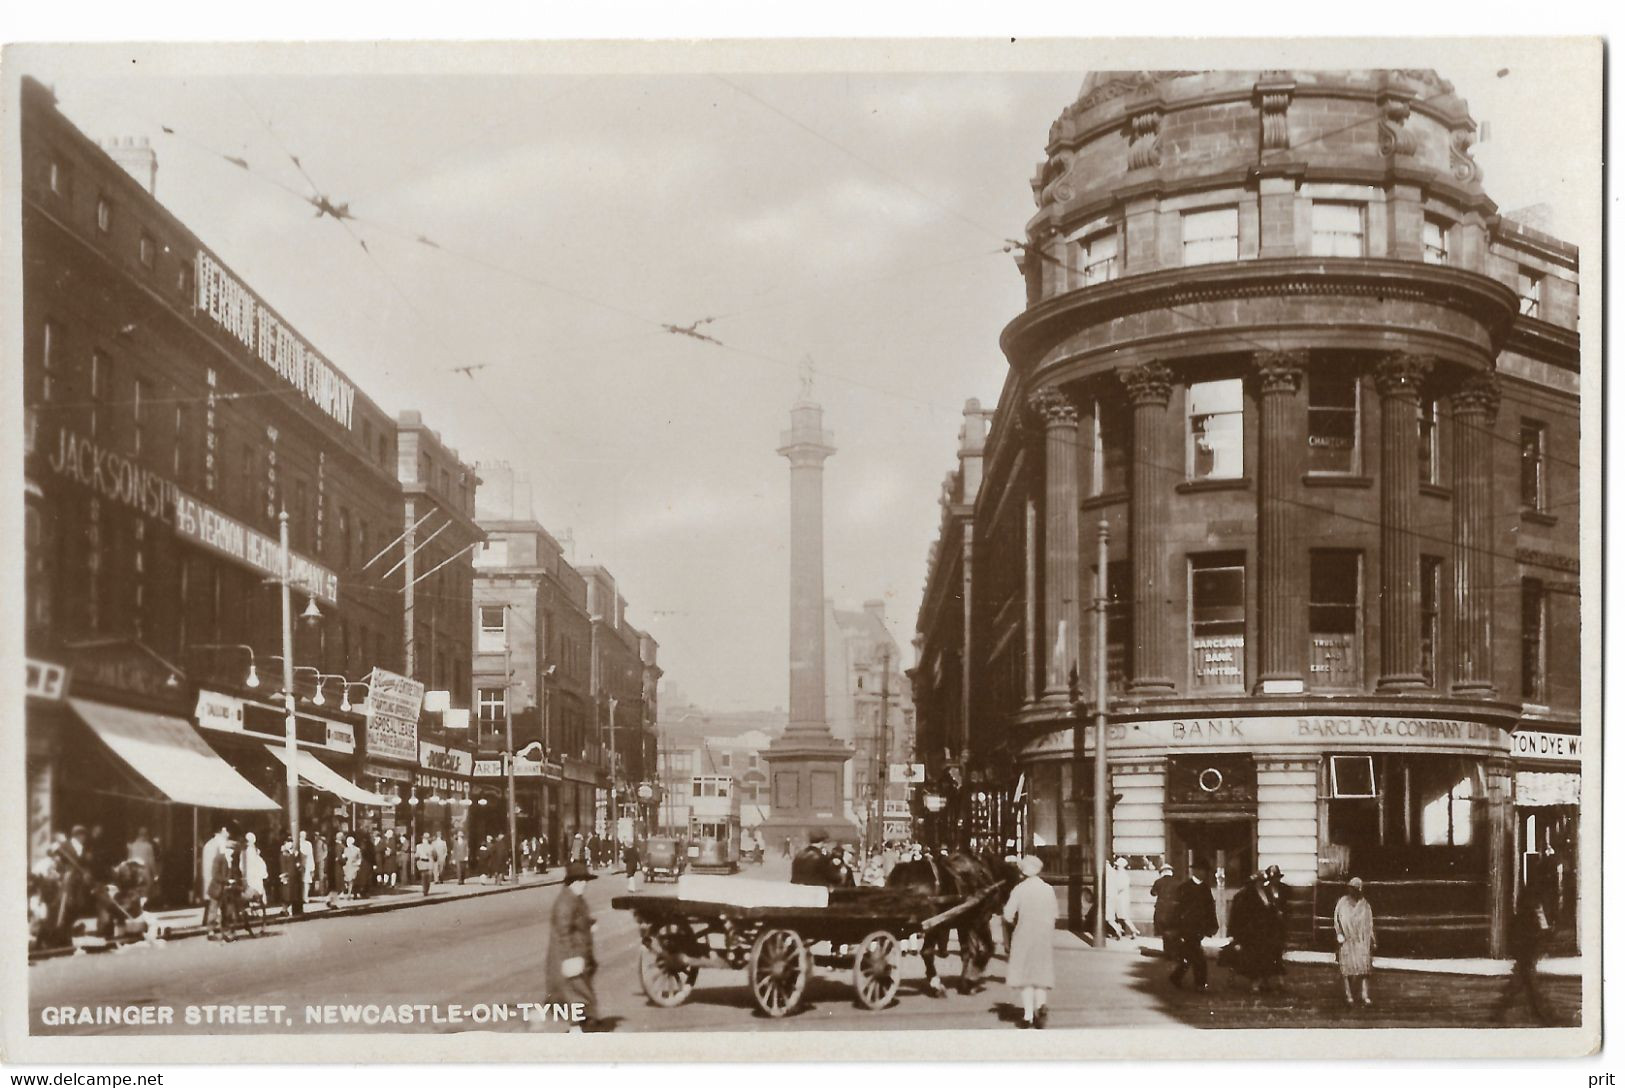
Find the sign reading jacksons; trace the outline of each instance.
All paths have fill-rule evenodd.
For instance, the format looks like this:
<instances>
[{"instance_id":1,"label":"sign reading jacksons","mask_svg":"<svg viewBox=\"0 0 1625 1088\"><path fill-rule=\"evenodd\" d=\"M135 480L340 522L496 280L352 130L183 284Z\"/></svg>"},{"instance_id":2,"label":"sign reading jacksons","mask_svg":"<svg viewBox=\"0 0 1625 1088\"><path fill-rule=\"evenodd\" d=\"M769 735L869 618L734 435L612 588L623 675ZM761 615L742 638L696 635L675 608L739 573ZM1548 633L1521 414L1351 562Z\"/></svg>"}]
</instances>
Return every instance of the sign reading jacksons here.
<instances>
[{"instance_id":1,"label":"sign reading jacksons","mask_svg":"<svg viewBox=\"0 0 1625 1088\"><path fill-rule=\"evenodd\" d=\"M417 763L420 755L417 727L423 699L424 685L401 675L375 668L368 683L366 739L368 755Z\"/></svg>"},{"instance_id":2,"label":"sign reading jacksons","mask_svg":"<svg viewBox=\"0 0 1625 1088\"><path fill-rule=\"evenodd\" d=\"M329 416L348 429L352 426L355 388L324 359L295 335L252 293L209 254L200 250L196 257L197 308L255 353L257 357Z\"/></svg>"},{"instance_id":3,"label":"sign reading jacksons","mask_svg":"<svg viewBox=\"0 0 1625 1088\"><path fill-rule=\"evenodd\" d=\"M175 525L177 535L236 562L275 577L281 575L281 554L280 543L184 493L174 491ZM327 604L337 605L338 579L335 573L296 553L290 552L289 573L291 583Z\"/></svg>"}]
</instances>

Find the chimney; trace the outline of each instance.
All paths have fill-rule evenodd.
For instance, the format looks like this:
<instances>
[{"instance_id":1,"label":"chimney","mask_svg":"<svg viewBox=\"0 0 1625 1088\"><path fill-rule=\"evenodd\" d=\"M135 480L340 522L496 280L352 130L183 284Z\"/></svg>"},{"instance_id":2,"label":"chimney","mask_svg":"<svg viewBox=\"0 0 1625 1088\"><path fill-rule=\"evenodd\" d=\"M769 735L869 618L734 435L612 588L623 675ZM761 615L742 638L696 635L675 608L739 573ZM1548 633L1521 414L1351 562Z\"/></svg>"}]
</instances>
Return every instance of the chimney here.
<instances>
[{"instance_id":1,"label":"chimney","mask_svg":"<svg viewBox=\"0 0 1625 1088\"><path fill-rule=\"evenodd\" d=\"M147 137L117 137L110 140L100 141L100 145L112 159L140 183L149 194L155 197L155 187L157 167L156 156Z\"/></svg>"},{"instance_id":2,"label":"chimney","mask_svg":"<svg viewBox=\"0 0 1625 1088\"><path fill-rule=\"evenodd\" d=\"M960 501L964 503L974 503L978 494L982 477L983 460L989 421L989 413L983 409L978 399L972 398L966 401L963 413L964 420L960 432L960 447L958 455L961 463Z\"/></svg>"}]
</instances>

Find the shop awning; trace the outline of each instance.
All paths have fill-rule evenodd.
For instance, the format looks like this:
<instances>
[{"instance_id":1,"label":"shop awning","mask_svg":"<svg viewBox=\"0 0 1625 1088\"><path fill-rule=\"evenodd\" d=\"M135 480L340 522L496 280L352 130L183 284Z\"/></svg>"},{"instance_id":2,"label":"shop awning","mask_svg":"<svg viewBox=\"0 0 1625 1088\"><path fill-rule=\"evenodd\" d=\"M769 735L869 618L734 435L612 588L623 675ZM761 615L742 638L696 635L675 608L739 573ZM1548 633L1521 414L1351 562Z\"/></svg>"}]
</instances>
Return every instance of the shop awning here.
<instances>
[{"instance_id":1,"label":"shop awning","mask_svg":"<svg viewBox=\"0 0 1625 1088\"><path fill-rule=\"evenodd\" d=\"M1581 775L1575 772L1545 772L1517 771L1515 777L1515 804L1520 807L1575 806L1580 805Z\"/></svg>"},{"instance_id":2,"label":"shop awning","mask_svg":"<svg viewBox=\"0 0 1625 1088\"><path fill-rule=\"evenodd\" d=\"M240 810L275 810L282 807L264 795L219 756L206 744L189 723L179 718L70 697L71 708L114 753L172 801L202 808Z\"/></svg>"},{"instance_id":3,"label":"shop awning","mask_svg":"<svg viewBox=\"0 0 1625 1088\"><path fill-rule=\"evenodd\" d=\"M301 778L314 787L334 795L346 802L363 805L393 807L395 803L393 799L368 791L346 779L328 767L310 752L301 749L296 751L296 768ZM288 757L285 747L267 743L266 749L286 765Z\"/></svg>"}]
</instances>

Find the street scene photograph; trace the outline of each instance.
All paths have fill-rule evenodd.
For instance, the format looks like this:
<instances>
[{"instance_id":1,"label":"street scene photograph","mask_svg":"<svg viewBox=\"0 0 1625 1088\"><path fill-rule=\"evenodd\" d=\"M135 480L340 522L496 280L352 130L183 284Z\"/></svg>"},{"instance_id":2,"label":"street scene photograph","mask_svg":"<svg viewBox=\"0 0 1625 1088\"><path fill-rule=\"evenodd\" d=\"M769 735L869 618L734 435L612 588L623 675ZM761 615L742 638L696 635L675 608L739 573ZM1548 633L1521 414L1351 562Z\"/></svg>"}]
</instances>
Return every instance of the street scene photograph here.
<instances>
[{"instance_id":1,"label":"street scene photograph","mask_svg":"<svg viewBox=\"0 0 1625 1088\"><path fill-rule=\"evenodd\" d=\"M1589 1054L1601 1040L1600 488L1602 44L1581 39L1008 42L385 45L7 45L4 58L8 515L6 829L28 915L9 935L7 1044L31 1054L314 1061L356 1035L462 1049L368 1049L344 1060L646 1058L680 1035L691 1058L836 1058L816 1032L848 1032L853 1055L931 1057L946 1032L978 1032L969 1057Z\"/></svg>"}]
</instances>

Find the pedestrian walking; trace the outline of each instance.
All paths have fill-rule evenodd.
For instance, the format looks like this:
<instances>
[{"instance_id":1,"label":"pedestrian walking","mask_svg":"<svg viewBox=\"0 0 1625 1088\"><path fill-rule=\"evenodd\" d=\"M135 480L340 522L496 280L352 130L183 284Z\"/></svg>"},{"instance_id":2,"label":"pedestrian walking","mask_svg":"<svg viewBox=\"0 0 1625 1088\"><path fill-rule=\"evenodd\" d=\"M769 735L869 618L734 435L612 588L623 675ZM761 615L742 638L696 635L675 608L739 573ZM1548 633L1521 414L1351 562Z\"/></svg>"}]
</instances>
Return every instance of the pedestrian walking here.
<instances>
[{"instance_id":1,"label":"pedestrian walking","mask_svg":"<svg viewBox=\"0 0 1625 1088\"><path fill-rule=\"evenodd\" d=\"M1334 927L1337 944L1337 954L1346 1004L1353 1006L1356 1000L1354 993L1357 984L1360 1003L1366 1006L1372 1005L1369 989L1369 978L1372 972L1372 957L1377 944L1372 908L1363 891L1363 881L1357 876L1348 881L1346 894L1340 898L1334 909Z\"/></svg>"},{"instance_id":2,"label":"pedestrian walking","mask_svg":"<svg viewBox=\"0 0 1625 1088\"><path fill-rule=\"evenodd\" d=\"M318 870L315 853L308 831L302 829L299 834L298 851L299 872L303 894L301 902L311 900L315 877Z\"/></svg>"},{"instance_id":3,"label":"pedestrian walking","mask_svg":"<svg viewBox=\"0 0 1625 1088\"><path fill-rule=\"evenodd\" d=\"M635 894L638 890L638 881L640 861L639 851L635 841L627 844L623 854L624 858L628 892Z\"/></svg>"},{"instance_id":4,"label":"pedestrian walking","mask_svg":"<svg viewBox=\"0 0 1625 1088\"><path fill-rule=\"evenodd\" d=\"M467 871L470 858L469 841L465 831L460 830L455 834L451 855L452 863L456 872L459 885L463 885L466 880Z\"/></svg>"},{"instance_id":5,"label":"pedestrian walking","mask_svg":"<svg viewBox=\"0 0 1625 1088\"><path fill-rule=\"evenodd\" d=\"M492 853L492 861L497 883L506 883L509 874L511 853L509 844L505 834L498 834Z\"/></svg>"},{"instance_id":6,"label":"pedestrian walking","mask_svg":"<svg viewBox=\"0 0 1625 1088\"><path fill-rule=\"evenodd\" d=\"M443 830L436 830L431 845L431 855L433 866L433 881L437 883L442 881L448 850Z\"/></svg>"},{"instance_id":7,"label":"pedestrian walking","mask_svg":"<svg viewBox=\"0 0 1625 1088\"><path fill-rule=\"evenodd\" d=\"M538 862L538 872L545 875L552 863L550 839L544 831L538 838L537 858Z\"/></svg>"},{"instance_id":8,"label":"pedestrian walking","mask_svg":"<svg viewBox=\"0 0 1625 1088\"><path fill-rule=\"evenodd\" d=\"M1228 929L1233 938L1233 968L1238 976L1247 980L1253 991L1276 988L1284 971L1285 923L1282 905L1278 902L1264 873L1257 873L1232 899L1228 920Z\"/></svg>"},{"instance_id":9,"label":"pedestrian walking","mask_svg":"<svg viewBox=\"0 0 1625 1088\"><path fill-rule=\"evenodd\" d=\"M781 858L787 858L791 857L792 851L792 842L790 837L787 836L783 838L781 848Z\"/></svg>"},{"instance_id":10,"label":"pedestrian walking","mask_svg":"<svg viewBox=\"0 0 1625 1088\"><path fill-rule=\"evenodd\" d=\"M371 894L376 874L377 857L382 843L382 836L375 832L370 836L363 834L358 842L361 852L361 865L356 884L357 894L364 898Z\"/></svg>"},{"instance_id":11,"label":"pedestrian walking","mask_svg":"<svg viewBox=\"0 0 1625 1088\"><path fill-rule=\"evenodd\" d=\"M218 827L214 835L203 844L200 853L200 885L198 889L199 897L205 903L203 924L206 928L210 926L216 909L216 901L207 894L213 868L213 860L227 838L227 829L223 825Z\"/></svg>"},{"instance_id":12,"label":"pedestrian walking","mask_svg":"<svg viewBox=\"0 0 1625 1088\"><path fill-rule=\"evenodd\" d=\"M1158 877L1150 889L1154 900L1153 921L1153 933L1162 938L1164 958L1171 960L1178 959L1173 924L1179 882L1171 865L1165 862L1161 865Z\"/></svg>"},{"instance_id":13,"label":"pedestrian walking","mask_svg":"<svg viewBox=\"0 0 1625 1088\"><path fill-rule=\"evenodd\" d=\"M1010 892L1002 917L1010 929L1006 983L1021 993L1022 1016L1019 1027L1043 1029L1047 1024L1047 994L1054 986L1053 934L1057 910L1054 890L1040 878L1043 862L1035 855L1026 855L1018 863L1023 880Z\"/></svg>"},{"instance_id":14,"label":"pedestrian walking","mask_svg":"<svg viewBox=\"0 0 1625 1088\"><path fill-rule=\"evenodd\" d=\"M329 855L329 864L332 872L330 888L330 893L348 895L350 882L345 875L345 862L346 844L349 837L343 827L335 832Z\"/></svg>"},{"instance_id":15,"label":"pedestrian walking","mask_svg":"<svg viewBox=\"0 0 1625 1088\"><path fill-rule=\"evenodd\" d=\"M363 853L354 836L347 836L342 856L344 894L346 898L356 898L363 860Z\"/></svg>"},{"instance_id":16,"label":"pedestrian walking","mask_svg":"<svg viewBox=\"0 0 1625 1088\"><path fill-rule=\"evenodd\" d=\"M1509 935L1510 950L1513 957L1512 975L1497 1004L1498 1015L1504 1019L1520 995L1525 995L1537 1020L1544 1024L1551 1023L1550 1010L1538 986L1537 963L1546 953L1554 926L1557 874L1550 869L1548 859L1536 860L1517 905Z\"/></svg>"},{"instance_id":17,"label":"pedestrian walking","mask_svg":"<svg viewBox=\"0 0 1625 1088\"><path fill-rule=\"evenodd\" d=\"M1139 933L1129 916L1131 912L1132 886L1127 859L1118 855L1106 873L1107 921L1113 925L1120 937L1131 939L1138 938Z\"/></svg>"},{"instance_id":18,"label":"pedestrian walking","mask_svg":"<svg viewBox=\"0 0 1625 1088\"><path fill-rule=\"evenodd\" d=\"M577 1031L597 1025L598 1015L594 986L596 967L592 936L593 922L590 910L585 902L586 883L596 878L583 860L569 862L565 869L563 890L555 897L550 918L550 938L545 960L548 1001L569 1005L578 1003L583 1006L584 1020L570 1030Z\"/></svg>"},{"instance_id":19,"label":"pedestrian walking","mask_svg":"<svg viewBox=\"0 0 1625 1088\"><path fill-rule=\"evenodd\" d=\"M1188 879L1180 884L1175 894L1175 909L1173 923L1176 936L1176 966L1169 979L1177 987L1182 986L1186 970L1191 971L1195 988L1199 993L1207 989L1207 963L1202 941L1218 931L1216 906L1213 894L1207 882L1211 871L1205 862L1197 861L1192 864Z\"/></svg>"},{"instance_id":20,"label":"pedestrian walking","mask_svg":"<svg viewBox=\"0 0 1625 1088\"><path fill-rule=\"evenodd\" d=\"M434 876L434 854L429 834L424 832L414 851L414 860L423 895L427 896L430 892L431 886Z\"/></svg>"},{"instance_id":21,"label":"pedestrian walking","mask_svg":"<svg viewBox=\"0 0 1625 1088\"><path fill-rule=\"evenodd\" d=\"M242 853L241 863L244 886L249 901L263 903L266 899L266 880L269 874L268 866L257 845L257 838L254 832L248 832L245 837L245 843Z\"/></svg>"},{"instance_id":22,"label":"pedestrian walking","mask_svg":"<svg viewBox=\"0 0 1625 1088\"><path fill-rule=\"evenodd\" d=\"M236 844L228 838L224 838L211 856L210 870L207 875L206 895L213 907L213 921L209 935L209 939L223 939L229 942L234 938L229 929L224 923L227 897L233 894L233 883L236 878L236 866L234 858Z\"/></svg>"}]
</instances>

